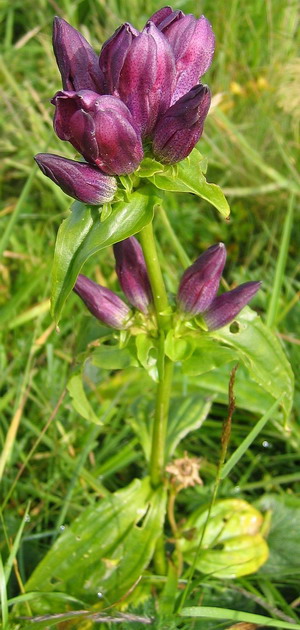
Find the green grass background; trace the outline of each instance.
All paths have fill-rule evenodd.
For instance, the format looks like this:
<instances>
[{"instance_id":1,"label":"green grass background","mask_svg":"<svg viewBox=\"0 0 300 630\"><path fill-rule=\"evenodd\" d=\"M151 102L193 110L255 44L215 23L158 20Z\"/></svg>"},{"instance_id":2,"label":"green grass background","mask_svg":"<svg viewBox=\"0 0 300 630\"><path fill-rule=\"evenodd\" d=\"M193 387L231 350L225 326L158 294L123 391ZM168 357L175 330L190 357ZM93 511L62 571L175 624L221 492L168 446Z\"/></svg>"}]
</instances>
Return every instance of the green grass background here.
<instances>
[{"instance_id":1,"label":"green grass background","mask_svg":"<svg viewBox=\"0 0 300 630\"><path fill-rule=\"evenodd\" d=\"M104 431L88 423L75 412L65 387L79 352L85 348L94 327L75 295L70 297L57 333L49 315L50 274L57 228L69 209L70 200L34 167L33 154L47 151L73 158L73 148L55 138L52 126L53 107L48 101L61 85L51 46L51 22L56 13L81 30L97 51L121 21L130 21L139 28L161 4L155 0L139 1L105 0L34 0L3 0L0 4L1 77L0 150L2 155L0 177L0 388L2 504L2 552L5 559L30 500L30 515L8 590L9 598L19 591L34 565L42 558L58 531L99 495L122 486L144 473L144 461L136 439L124 419L140 385L124 390ZM208 180L221 185L231 204L231 222L225 223L209 205L188 195L171 195L167 214L191 260L212 243L223 240L229 253L225 276L229 286L250 280L263 280L263 287L254 304L268 325L277 331L296 374L299 369L300 341L299 327L300 263L299 209L300 177L298 168L300 95L299 18L297 0L209 0L201 2L179 1L172 6L197 15L204 13L213 25L217 44L214 62L204 79L212 89L214 101L199 148L208 159ZM285 500L299 497L299 388L297 384L292 436L270 422L220 488L221 496L241 496L252 502L269 492ZM295 618L300 569L272 576L258 574L228 586L211 579L208 604L237 607L251 603L250 611L262 612L262 602ZM220 422L226 413L224 405L216 404L203 432L185 439L184 448L194 455L206 458L203 473L207 498L213 484L220 451ZM126 382L121 373L102 372L96 382L91 373L86 382L94 409L104 409ZM176 291L182 268L161 220L156 221L162 264L170 291ZM87 264L84 271L112 288L117 288L112 252L105 251ZM259 416L240 409L235 415L231 446L232 452L249 432ZM192 510L196 493L188 491L182 499L181 510ZM198 576L194 592L207 592ZM300 550L300 540L295 538L291 554ZM147 380L146 391L150 399L154 388ZM290 521L286 519L287 537ZM219 627L217 620L210 627Z\"/></svg>"}]
</instances>

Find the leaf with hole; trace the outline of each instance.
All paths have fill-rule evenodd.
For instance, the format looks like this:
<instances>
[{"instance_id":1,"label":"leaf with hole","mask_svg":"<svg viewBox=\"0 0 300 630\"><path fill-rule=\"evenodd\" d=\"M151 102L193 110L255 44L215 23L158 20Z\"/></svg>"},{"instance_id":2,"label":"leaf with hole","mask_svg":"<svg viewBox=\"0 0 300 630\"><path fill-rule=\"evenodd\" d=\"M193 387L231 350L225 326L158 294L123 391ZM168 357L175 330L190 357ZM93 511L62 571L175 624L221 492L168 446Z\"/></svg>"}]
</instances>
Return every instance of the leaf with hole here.
<instances>
[{"instance_id":1,"label":"leaf with hole","mask_svg":"<svg viewBox=\"0 0 300 630\"><path fill-rule=\"evenodd\" d=\"M135 480L126 488L116 492L83 510L77 518L59 537L31 576L25 590L40 591L41 595L40 603L34 605L34 612L47 611L47 593L54 591L67 592L91 605L99 604L99 596L106 605L113 604L128 593L141 578L152 557L157 539L161 534L165 512L165 491L162 487L155 491L150 487L149 477L142 480ZM51 612L55 612L52 605Z\"/></svg>"},{"instance_id":2,"label":"leaf with hole","mask_svg":"<svg viewBox=\"0 0 300 630\"><path fill-rule=\"evenodd\" d=\"M241 362L245 365L251 378L262 388L276 400L283 394L281 405L284 417L287 421L293 402L294 380L293 372L280 343L276 335L268 329L254 311L246 306L236 319L237 326L232 324L212 333L211 337L234 349Z\"/></svg>"}]
</instances>

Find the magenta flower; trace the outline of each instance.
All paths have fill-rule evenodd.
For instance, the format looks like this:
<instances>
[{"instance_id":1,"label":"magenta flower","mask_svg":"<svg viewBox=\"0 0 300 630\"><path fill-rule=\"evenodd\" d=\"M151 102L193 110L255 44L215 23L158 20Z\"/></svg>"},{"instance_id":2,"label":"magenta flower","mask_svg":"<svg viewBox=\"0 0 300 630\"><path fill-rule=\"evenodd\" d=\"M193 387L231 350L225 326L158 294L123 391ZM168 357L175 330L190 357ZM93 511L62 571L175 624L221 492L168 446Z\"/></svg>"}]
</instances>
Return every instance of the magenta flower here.
<instances>
[{"instance_id":1,"label":"magenta flower","mask_svg":"<svg viewBox=\"0 0 300 630\"><path fill-rule=\"evenodd\" d=\"M215 44L215 40L212 28L209 22L203 15L198 20L191 14L185 15L181 10L173 11L171 7L165 7L153 15L150 19L164 35L171 47L174 55L176 68L176 86L173 92L171 104L175 103L178 99L189 91L200 79L210 66L213 57Z\"/></svg>"},{"instance_id":2,"label":"magenta flower","mask_svg":"<svg viewBox=\"0 0 300 630\"><path fill-rule=\"evenodd\" d=\"M102 93L103 85L102 75L99 67L97 54L86 40L81 33L80 33L63 19L55 16L53 24L53 47L58 67L60 71L64 90L78 91L87 89Z\"/></svg>"},{"instance_id":3,"label":"magenta flower","mask_svg":"<svg viewBox=\"0 0 300 630\"><path fill-rule=\"evenodd\" d=\"M94 282L85 276L80 274L73 289L83 301L91 313L98 319L109 326L118 329L123 329L127 328L130 315L130 309L114 292Z\"/></svg>"},{"instance_id":4,"label":"magenta flower","mask_svg":"<svg viewBox=\"0 0 300 630\"><path fill-rule=\"evenodd\" d=\"M116 270L120 285L127 298L132 305L145 314L149 312L149 307L153 300L152 294L145 261L141 246L135 237L129 237L113 246L114 253L116 261Z\"/></svg>"},{"instance_id":5,"label":"magenta flower","mask_svg":"<svg viewBox=\"0 0 300 630\"><path fill-rule=\"evenodd\" d=\"M88 204L97 205L112 201L117 188L116 179L103 173L96 167L89 164L74 161L56 155L48 154L39 154L35 156L35 160L43 173L59 186L65 193L82 202Z\"/></svg>"},{"instance_id":6,"label":"magenta flower","mask_svg":"<svg viewBox=\"0 0 300 630\"><path fill-rule=\"evenodd\" d=\"M178 292L178 303L181 310L185 313L192 315L196 315L202 313L208 308L215 297L218 290L223 270L226 260L226 249L223 242L212 246L203 253L184 273L181 280Z\"/></svg>"},{"instance_id":7,"label":"magenta flower","mask_svg":"<svg viewBox=\"0 0 300 630\"><path fill-rule=\"evenodd\" d=\"M127 53L120 75L118 85L118 93L120 97L126 104L133 115L140 129L143 136L149 136L159 118L169 107L175 83L175 63L171 48L167 40L154 24L149 22L144 29L133 41Z\"/></svg>"},{"instance_id":8,"label":"magenta flower","mask_svg":"<svg viewBox=\"0 0 300 630\"><path fill-rule=\"evenodd\" d=\"M139 31L130 24L129 23L125 23L118 28L115 32L103 45L99 59L99 66L102 77L103 77L104 93L118 95L118 88L121 70L122 70L126 56L134 39L139 35Z\"/></svg>"},{"instance_id":9,"label":"magenta flower","mask_svg":"<svg viewBox=\"0 0 300 630\"><path fill-rule=\"evenodd\" d=\"M82 90L78 92L59 91L52 100L56 108L54 123L55 130L59 138L70 142L83 156L87 161L95 164L106 173L111 175L115 174L119 175L131 173L136 169L143 157L143 151L140 137L135 125L132 115L124 103L114 96L101 96L89 90Z\"/></svg>"},{"instance_id":10,"label":"magenta flower","mask_svg":"<svg viewBox=\"0 0 300 630\"><path fill-rule=\"evenodd\" d=\"M204 122L210 106L211 98L210 92L207 86L199 84L191 89L188 93L183 96L161 116L155 128L153 136L153 151L154 155L160 162L172 164L182 160L188 156L202 135Z\"/></svg>"},{"instance_id":11,"label":"magenta flower","mask_svg":"<svg viewBox=\"0 0 300 630\"><path fill-rule=\"evenodd\" d=\"M216 297L210 305L208 309L202 315L209 331L212 331L220 328L231 322L248 303L261 287L261 282L254 281L252 282L247 282L228 292Z\"/></svg>"},{"instance_id":12,"label":"magenta flower","mask_svg":"<svg viewBox=\"0 0 300 630\"><path fill-rule=\"evenodd\" d=\"M199 85L198 81L210 65L214 50L214 37L211 26L204 16L199 19L166 6L152 16L141 32L128 23L122 24L104 44L99 57L83 36L63 19L55 17L53 31L53 46L64 89L56 93L51 102L55 105L54 128L59 138L70 142L89 164L97 167L107 175L126 175L135 172L143 158L142 138L145 138L149 151L149 140L153 142L154 157L164 163L172 164L184 159L192 150L201 136L210 101L210 93L206 86ZM68 166L68 174L61 179L56 168L56 175L48 160L48 173L44 162L44 172L75 198L83 198L76 182L71 182L71 165ZM83 173L81 166L77 172Z\"/></svg>"},{"instance_id":13,"label":"magenta flower","mask_svg":"<svg viewBox=\"0 0 300 630\"><path fill-rule=\"evenodd\" d=\"M261 286L261 282L249 282L241 285L233 290L216 297L226 260L226 250L223 242L209 247L184 273L180 283L177 299L179 307L182 312L192 316L201 315L209 331L214 330L222 327L231 322L256 293Z\"/></svg>"}]
</instances>

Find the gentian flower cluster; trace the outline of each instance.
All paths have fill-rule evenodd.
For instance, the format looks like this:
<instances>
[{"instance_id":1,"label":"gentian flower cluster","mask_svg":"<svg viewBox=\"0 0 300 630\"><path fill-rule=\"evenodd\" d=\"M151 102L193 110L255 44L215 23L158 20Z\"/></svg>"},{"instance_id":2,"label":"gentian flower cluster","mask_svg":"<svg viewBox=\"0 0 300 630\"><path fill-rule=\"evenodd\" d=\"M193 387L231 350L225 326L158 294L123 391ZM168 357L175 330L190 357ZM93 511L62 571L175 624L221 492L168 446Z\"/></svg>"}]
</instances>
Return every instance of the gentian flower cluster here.
<instances>
[{"instance_id":1,"label":"gentian flower cluster","mask_svg":"<svg viewBox=\"0 0 300 630\"><path fill-rule=\"evenodd\" d=\"M261 286L261 282L254 281L245 283L232 290L217 296L219 286L226 259L226 249L223 242L210 247L184 272L178 289L177 302L179 311L186 319L201 315L208 330L212 331L220 328L230 323L257 292ZM131 237L114 245L114 253L116 261L116 270L120 284L130 304L147 316L153 300L145 262L141 246L135 237ZM91 313L104 323L118 329L130 327L130 309L118 296L111 291L93 282L84 276L79 274L74 290L82 299Z\"/></svg>"},{"instance_id":2,"label":"gentian flower cluster","mask_svg":"<svg viewBox=\"0 0 300 630\"><path fill-rule=\"evenodd\" d=\"M56 133L61 140L70 142L86 162L77 162L51 154L37 154L36 160L41 170L71 196L91 205L112 201L117 187L115 176L130 174L136 170L143 159L145 146L151 146L154 157L162 163L173 164L185 158L190 153L201 136L205 119L210 106L210 92L207 86L197 83L210 65L214 51L214 37L210 23L204 16L199 19L167 6L156 12L149 20L141 32L128 23L123 24L103 46L99 57L81 34L64 20L58 17L54 19L53 47L62 79L62 90L58 91L51 101L55 107L54 126Z\"/></svg>"}]
</instances>

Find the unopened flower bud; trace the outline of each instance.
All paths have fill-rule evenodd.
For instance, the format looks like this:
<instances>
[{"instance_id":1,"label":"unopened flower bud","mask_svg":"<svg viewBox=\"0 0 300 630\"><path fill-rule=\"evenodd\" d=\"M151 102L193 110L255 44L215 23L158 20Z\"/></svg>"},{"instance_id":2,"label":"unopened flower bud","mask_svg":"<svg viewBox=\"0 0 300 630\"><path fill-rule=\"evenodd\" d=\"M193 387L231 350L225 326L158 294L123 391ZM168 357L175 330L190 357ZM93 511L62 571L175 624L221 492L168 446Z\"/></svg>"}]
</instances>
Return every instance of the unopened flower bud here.
<instances>
[{"instance_id":1,"label":"unopened flower bud","mask_svg":"<svg viewBox=\"0 0 300 630\"><path fill-rule=\"evenodd\" d=\"M43 173L59 186L65 193L82 202L88 204L97 205L112 201L117 189L117 183L115 178L104 174L96 167L86 163L81 163L55 155L42 153L35 156L35 160Z\"/></svg>"},{"instance_id":2,"label":"unopened flower bud","mask_svg":"<svg viewBox=\"0 0 300 630\"><path fill-rule=\"evenodd\" d=\"M116 270L121 288L131 304L139 310L146 314L152 301L152 294L145 261L142 249L139 243L135 237L130 237L114 245L113 248L116 261Z\"/></svg>"},{"instance_id":3,"label":"unopened flower bud","mask_svg":"<svg viewBox=\"0 0 300 630\"><path fill-rule=\"evenodd\" d=\"M73 289L81 298L91 313L98 319L107 325L117 329L124 329L127 327L130 314L130 309L116 294L107 288L97 284L89 279L85 275L80 274Z\"/></svg>"},{"instance_id":4,"label":"unopened flower bud","mask_svg":"<svg viewBox=\"0 0 300 630\"><path fill-rule=\"evenodd\" d=\"M134 28L131 24L125 23L118 28L112 36L104 44L101 51L99 59L99 67L104 80L104 89L105 93L118 95L118 86L120 74L128 51L135 37L139 36L139 31Z\"/></svg>"},{"instance_id":5,"label":"unopened flower bud","mask_svg":"<svg viewBox=\"0 0 300 630\"><path fill-rule=\"evenodd\" d=\"M195 85L211 64L214 51L215 40L211 25L203 15L198 20L191 14L186 15L181 11L172 11L169 7L165 7L151 17L157 27L164 35L170 44L175 58L176 68L176 87L173 93L171 104L175 103L179 98L185 94Z\"/></svg>"},{"instance_id":6,"label":"unopened flower bud","mask_svg":"<svg viewBox=\"0 0 300 630\"><path fill-rule=\"evenodd\" d=\"M206 311L216 296L226 259L226 250L223 242L209 247L184 273L180 283L178 294L178 303L181 310L186 313L192 315L196 315Z\"/></svg>"},{"instance_id":7,"label":"unopened flower bud","mask_svg":"<svg viewBox=\"0 0 300 630\"><path fill-rule=\"evenodd\" d=\"M174 55L168 42L164 36L153 23L149 22L141 33L134 38L126 56L119 78L118 93L120 97L130 110L143 136L150 135L159 116L163 114L169 106L175 85L175 68Z\"/></svg>"},{"instance_id":8,"label":"unopened flower bud","mask_svg":"<svg viewBox=\"0 0 300 630\"><path fill-rule=\"evenodd\" d=\"M204 122L210 106L211 98L210 92L208 87L200 84L195 86L164 113L157 123L153 136L153 151L154 155L160 162L165 163L172 164L182 160L189 155L202 135Z\"/></svg>"},{"instance_id":9,"label":"unopened flower bud","mask_svg":"<svg viewBox=\"0 0 300 630\"><path fill-rule=\"evenodd\" d=\"M77 91L85 89L89 89L101 93L103 89L103 81L101 72L98 63L98 57L96 53L80 32L75 29L62 18L55 17L53 25L53 46L56 59L61 75L64 90L72 90Z\"/></svg>"},{"instance_id":10,"label":"unopened flower bud","mask_svg":"<svg viewBox=\"0 0 300 630\"><path fill-rule=\"evenodd\" d=\"M136 169L143 157L143 152L140 134L137 129L130 111L122 101L116 97L107 95L101 96L90 90L82 90L78 92L59 91L52 100L56 108L54 123L55 131L60 139L71 142L76 149L82 154L87 161L96 164L101 170L110 175L119 175L131 173Z\"/></svg>"},{"instance_id":11,"label":"unopened flower bud","mask_svg":"<svg viewBox=\"0 0 300 630\"><path fill-rule=\"evenodd\" d=\"M207 326L208 330L212 331L223 327L231 322L258 291L261 285L261 282L254 281L252 282L247 282L228 292L216 297L203 315L203 318Z\"/></svg>"}]
</instances>

